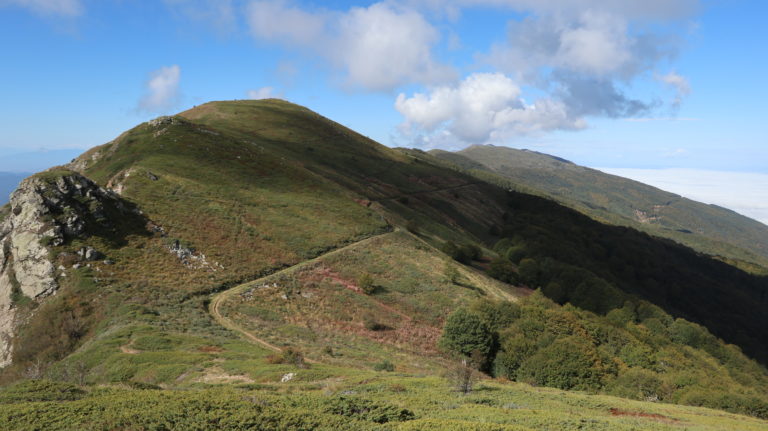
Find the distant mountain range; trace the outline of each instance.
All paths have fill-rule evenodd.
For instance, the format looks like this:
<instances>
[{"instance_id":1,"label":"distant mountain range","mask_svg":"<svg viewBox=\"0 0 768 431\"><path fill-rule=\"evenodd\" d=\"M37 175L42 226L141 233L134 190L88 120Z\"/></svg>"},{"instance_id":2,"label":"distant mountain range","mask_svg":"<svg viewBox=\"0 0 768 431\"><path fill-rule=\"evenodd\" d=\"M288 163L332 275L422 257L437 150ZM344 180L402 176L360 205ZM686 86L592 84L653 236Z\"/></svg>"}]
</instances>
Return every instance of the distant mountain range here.
<instances>
[{"instance_id":1,"label":"distant mountain range","mask_svg":"<svg viewBox=\"0 0 768 431\"><path fill-rule=\"evenodd\" d=\"M709 254L742 261L744 268L754 264L768 267L768 229L764 224L722 207L700 203L636 181L577 165L567 160L538 152L489 145L485 146L473 146L458 152L432 150L428 154L460 169L501 185L551 198L604 222L633 227L655 235L669 238Z\"/></svg>"}]
</instances>

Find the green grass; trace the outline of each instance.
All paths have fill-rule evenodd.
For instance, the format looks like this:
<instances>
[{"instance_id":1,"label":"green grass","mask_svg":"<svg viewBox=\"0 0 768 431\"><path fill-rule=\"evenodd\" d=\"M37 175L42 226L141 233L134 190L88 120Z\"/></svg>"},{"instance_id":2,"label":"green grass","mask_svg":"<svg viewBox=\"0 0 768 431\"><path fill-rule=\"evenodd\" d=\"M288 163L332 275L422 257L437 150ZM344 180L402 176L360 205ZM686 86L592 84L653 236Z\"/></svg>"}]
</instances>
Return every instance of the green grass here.
<instances>
[{"instance_id":1,"label":"green grass","mask_svg":"<svg viewBox=\"0 0 768 431\"><path fill-rule=\"evenodd\" d=\"M729 430L756 431L768 429L768 422L708 409L643 402L533 387L523 384L483 381L468 396L453 392L446 380L436 377L411 377L383 372L332 380L300 381L220 387L181 391L137 390L119 386L81 388L44 383L11 387L0 392L0 427L17 430L116 429L146 430L163 428L185 430L210 428L227 429L302 430L307 429L338 430L536 430L567 431L584 429L597 430L678 430L702 431Z\"/></svg>"}]
</instances>

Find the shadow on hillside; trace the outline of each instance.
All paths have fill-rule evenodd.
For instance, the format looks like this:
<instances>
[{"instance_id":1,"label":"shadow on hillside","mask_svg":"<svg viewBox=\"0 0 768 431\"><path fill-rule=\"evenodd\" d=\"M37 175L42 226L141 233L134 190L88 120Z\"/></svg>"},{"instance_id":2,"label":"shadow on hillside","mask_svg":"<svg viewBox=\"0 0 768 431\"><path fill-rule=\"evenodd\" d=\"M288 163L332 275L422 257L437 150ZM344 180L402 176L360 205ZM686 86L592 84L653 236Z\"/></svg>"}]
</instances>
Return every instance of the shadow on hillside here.
<instances>
[{"instance_id":1,"label":"shadow on hillside","mask_svg":"<svg viewBox=\"0 0 768 431\"><path fill-rule=\"evenodd\" d=\"M605 225L552 201L526 194L508 192L508 208L496 247L502 254L514 246L518 253L522 281L532 286L541 287L544 294L560 304L569 302L578 307L602 314L624 306L625 301L634 297L651 302L675 317L681 317L700 324L725 341L740 346L745 353L764 364L768 363L768 323L768 277L751 275L728 264L667 239L656 238L630 228Z\"/></svg>"}]
</instances>

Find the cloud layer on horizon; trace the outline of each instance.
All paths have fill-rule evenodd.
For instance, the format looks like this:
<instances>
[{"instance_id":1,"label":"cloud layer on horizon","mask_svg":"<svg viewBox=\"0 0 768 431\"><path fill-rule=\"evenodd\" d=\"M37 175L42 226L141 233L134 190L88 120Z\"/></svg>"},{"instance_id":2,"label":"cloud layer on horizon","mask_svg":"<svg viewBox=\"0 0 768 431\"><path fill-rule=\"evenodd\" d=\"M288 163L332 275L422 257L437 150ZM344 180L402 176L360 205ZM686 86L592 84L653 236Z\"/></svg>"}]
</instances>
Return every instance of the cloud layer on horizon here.
<instances>
[{"instance_id":1,"label":"cloud layer on horizon","mask_svg":"<svg viewBox=\"0 0 768 431\"><path fill-rule=\"evenodd\" d=\"M601 171L620 176L633 179L688 198L694 200L710 204L714 204L730 209L768 225L768 174L760 173L737 172L689 169L640 169L618 168L597 168Z\"/></svg>"}]
</instances>

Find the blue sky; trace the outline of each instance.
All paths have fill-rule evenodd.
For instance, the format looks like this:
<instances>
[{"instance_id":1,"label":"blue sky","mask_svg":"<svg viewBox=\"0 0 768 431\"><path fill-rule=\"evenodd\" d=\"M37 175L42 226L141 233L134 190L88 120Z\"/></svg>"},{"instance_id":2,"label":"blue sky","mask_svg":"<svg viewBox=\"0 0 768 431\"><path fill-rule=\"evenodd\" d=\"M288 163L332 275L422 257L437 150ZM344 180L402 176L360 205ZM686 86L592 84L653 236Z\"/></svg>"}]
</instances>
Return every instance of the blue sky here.
<instances>
[{"instance_id":1,"label":"blue sky","mask_svg":"<svg viewBox=\"0 0 768 431\"><path fill-rule=\"evenodd\" d=\"M389 146L458 149L474 144L505 145L556 154L587 166L645 169L673 168L768 173L768 124L766 117L768 54L767 2L753 0L453 0L316 1L298 0L0 0L0 171L39 169L19 162L39 155L43 164L62 162L84 149L107 142L135 124L212 100L280 97L309 107Z\"/></svg>"}]
</instances>

